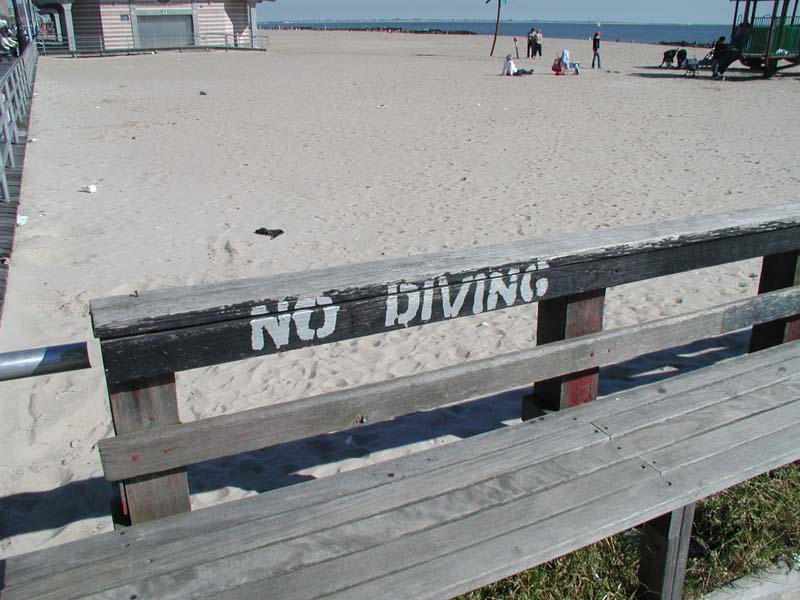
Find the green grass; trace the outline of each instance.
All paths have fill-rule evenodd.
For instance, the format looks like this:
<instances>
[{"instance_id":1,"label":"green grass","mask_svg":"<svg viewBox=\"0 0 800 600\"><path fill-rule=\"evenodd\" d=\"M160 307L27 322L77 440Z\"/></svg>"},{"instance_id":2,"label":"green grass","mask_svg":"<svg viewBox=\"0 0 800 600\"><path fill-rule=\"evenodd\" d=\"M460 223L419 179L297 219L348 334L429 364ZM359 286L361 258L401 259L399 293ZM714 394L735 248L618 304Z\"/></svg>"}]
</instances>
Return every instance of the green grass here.
<instances>
[{"instance_id":1,"label":"green grass","mask_svg":"<svg viewBox=\"0 0 800 600\"><path fill-rule=\"evenodd\" d=\"M685 598L697 598L740 577L761 571L779 560L792 561L800 552L800 463L796 463L744 483L698 504L696 512L685 587ZM623 533L462 597L466 600L618 600L634 598L637 588L638 538L630 533Z\"/></svg>"}]
</instances>

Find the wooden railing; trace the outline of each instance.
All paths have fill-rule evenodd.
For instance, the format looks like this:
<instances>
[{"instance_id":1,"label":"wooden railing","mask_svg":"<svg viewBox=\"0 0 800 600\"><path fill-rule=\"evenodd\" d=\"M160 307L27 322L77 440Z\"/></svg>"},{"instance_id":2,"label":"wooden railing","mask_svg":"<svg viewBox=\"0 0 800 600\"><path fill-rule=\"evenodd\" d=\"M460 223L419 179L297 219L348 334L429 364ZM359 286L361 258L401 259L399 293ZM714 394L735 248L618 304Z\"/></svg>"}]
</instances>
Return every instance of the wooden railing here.
<instances>
[{"instance_id":1,"label":"wooden railing","mask_svg":"<svg viewBox=\"0 0 800 600\"><path fill-rule=\"evenodd\" d=\"M189 510L186 465L508 390L534 385L534 394L523 404L522 417L530 417L534 405L542 402L558 408L589 402L596 396L599 367L662 349L756 325L751 341L753 350L797 337L800 292L796 289L774 291L797 283L797 259L800 246L800 207L789 205L514 243L457 252L434 254L268 278L164 290L92 301L91 312L95 334L100 339L116 436L98 444L107 479L122 482L120 503L134 524ZM539 303L537 348L359 388L184 424L179 421L175 372L528 304ZM606 287L762 256L764 260L759 297L633 327L600 333Z\"/></svg>"}]
</instances>

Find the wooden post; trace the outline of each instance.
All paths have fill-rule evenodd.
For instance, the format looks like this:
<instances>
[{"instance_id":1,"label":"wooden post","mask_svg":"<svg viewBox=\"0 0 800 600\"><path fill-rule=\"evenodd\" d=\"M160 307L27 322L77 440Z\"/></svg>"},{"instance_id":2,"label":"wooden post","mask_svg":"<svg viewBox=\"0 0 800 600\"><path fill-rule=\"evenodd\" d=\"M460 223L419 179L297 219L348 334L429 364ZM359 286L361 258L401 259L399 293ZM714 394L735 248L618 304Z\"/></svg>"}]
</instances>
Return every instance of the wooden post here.
<instances>
[{"instance_id":1,"label":"wooden post","mask_svg":"<svg viewBox=\"0 0 800 600\"><path fill-rule=\"evenodd\" d=\"M157 425L179 424L177 397L174 372L161 376L113 385L108 387L113 424L117 435L149 429ZM126 525L122 515L128 515L131 524L137 524L184 512L190 511L190 506L187 477L185 467L171 471L137 477L113 486L121 488L119 493L114 493L116 505L111 508L117 525ZM134 454L130 459L138 460Z\"/></svg>"},{"instance_id":2,"label":"wooden post","mask_svg":"<svg viewBox=\"0 0 800 600\"><path fill-rule=\"evenodd\" d=\"M764 257L758 291L759 294L793 286L800 283L800 265L798 258L800 251L794 251ZM783 343L800 339L800 316L788 319L782 319L759 325L753 327L750 341L749 352L754 352Z\"/></svg>"},{"instance_id":3,"label":"wooden post","mask_svg":"<svg viewBox=\"0 0 800 600\"><path fill-rule=\"evenodd\" d=\"M537 324L537 345L540 345L597 332L602 331L605 288L570 296L540 302ZM523 400L522 419L526 420L538 414L536 409L542 405L555 411L593 401L597 396L599 369L593 368L564 376L535 383L533 395Z\"/></svg>"},{"instance_id":4,"label":"wooden post","mask_svg":"<svg viewBox=\"0 0 800 600\"><path fill-rule=\"evenodd\" d=\"M642 588L639 597L648 600L681 600L684 582L695 507L693 503L646 523L642 528L641 555L639 578Z\"/></svg>"}]
</instances>

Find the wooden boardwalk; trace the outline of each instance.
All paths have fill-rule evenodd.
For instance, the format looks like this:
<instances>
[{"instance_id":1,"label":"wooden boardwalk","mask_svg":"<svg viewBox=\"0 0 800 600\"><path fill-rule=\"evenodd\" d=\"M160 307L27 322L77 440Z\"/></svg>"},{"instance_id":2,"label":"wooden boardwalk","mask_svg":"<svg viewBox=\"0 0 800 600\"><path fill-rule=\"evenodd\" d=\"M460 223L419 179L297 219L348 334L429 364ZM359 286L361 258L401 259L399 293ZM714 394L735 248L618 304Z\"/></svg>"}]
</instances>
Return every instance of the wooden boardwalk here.
<instances>
[{"instance_id":1,"label":"wooden boardwalk","mask_svg":"<svg viewBox=\"0 0 800 600\"><path fill-rule=\"evenodd\" d=\"M20 143L12 145L15 167L6 167L6 173L10 195L10 202L0 200L0 320L2 317L9 274L9 264L12 253L16 228L23 168L27 137L27 129L19 128Z\"/></svg>"}]
</instances>

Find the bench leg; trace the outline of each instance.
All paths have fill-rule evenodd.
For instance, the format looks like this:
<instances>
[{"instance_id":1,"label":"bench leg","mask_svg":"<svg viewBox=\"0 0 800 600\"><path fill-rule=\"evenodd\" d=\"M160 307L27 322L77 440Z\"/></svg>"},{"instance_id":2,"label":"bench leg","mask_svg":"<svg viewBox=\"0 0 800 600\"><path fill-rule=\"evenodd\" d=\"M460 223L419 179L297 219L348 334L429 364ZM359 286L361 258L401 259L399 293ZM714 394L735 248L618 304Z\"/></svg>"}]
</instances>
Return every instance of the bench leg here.
<instances>
[{"instance_id":1,"label":"bench leg","mask_svg":"<svg viewBox=\"0 0 800 600\"><path fill-rule=\"evenodd\" d=\"M639 578L642 588L639 598L650 600L681 600L685 575L695 509L695 504L693 503L646 523L642 528L641 557L639 572Z\"/></svg>"},{"instance_id":2,"label":"bench leg","mask_svg":"<svg viewBox=\"0 0 800 600\"><path fill-rule=\"evenodd\" d=\"M179 423L177 397L174 372L162 376L109 386L109 396L114 427L117 435L148 429L154 426ZM114 519L118 525L126 525L124 514L130 519L130 523L136 524L190 511L187 474L184 467L173 471L144 476L125 481L119 494L115 494L117 506L112 509L112 515L120 515Z\"/></svg>"},{"instance_id":3,"label":"bench leg","mask_svg":"<svg viewBox=\"0 0 800 600\"><path fill-rule=\"evenodd\" d=\"M758 292L760 294L785 288L800 284L800 273L798 261L798 250L774 255L765 256L763 260ZM750 342L749 352L754 352L787 342L800 339L800 318L783 319L753 326Z\"/></svg>"},{"instance_id":4,"label":"bench leg","mask_svg":"<svg viewBox=\"0 0 800 600\"><path fill-rule=\"evenodd\" d=\"M540 345L597 332L602 331L605 288L571 296L540 302L537 323L537 345ZM522 419L526 420L538 414L537 409L543 406L552 410L559 410L593 401L597 396L599 369L594 368L535 383L533 395L523 400Z\"/></svg>"}]
</instances>

